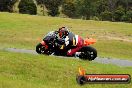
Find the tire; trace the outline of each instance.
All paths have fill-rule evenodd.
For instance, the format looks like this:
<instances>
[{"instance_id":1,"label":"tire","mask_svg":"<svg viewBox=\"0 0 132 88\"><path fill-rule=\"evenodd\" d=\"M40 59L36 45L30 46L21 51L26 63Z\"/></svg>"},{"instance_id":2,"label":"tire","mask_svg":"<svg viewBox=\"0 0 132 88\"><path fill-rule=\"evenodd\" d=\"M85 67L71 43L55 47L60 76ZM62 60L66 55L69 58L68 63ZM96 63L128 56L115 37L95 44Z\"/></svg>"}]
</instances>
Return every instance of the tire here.
<instances>
[{"instance_id":1,"label":"tire","mask_svg":"<svg viewBox=\"0 0 132 88\"><path fill-rule=\"evenodd\" d=\"M44 48L42 44L40 43L38 44L37 44L36 48L36 52L39 54L43 54L44 50Z\"/></svg>"},{"instance_id":2,"label":"tire","mask_svg":"<svg viewBox=\"0 0 132 88\"><path fill-rule=\"evenodd\" d=\"M45 48L40 42L39 45L38 43L36 47L36 51L38 54L51 55L53 53L52 50L46 49Z\"/></svg>"},{"instance_id":3,"label":"tire","mask_svg":"<svg viewBox=\"0 0 132 88\"><path fill-rule=\"evenodd\" d=\"M82 47L82 49L80 51L81 53L79 57L80 59L92 61L93 60L97 57L97 50L94 48L90 46L84 46L86 47Z\"/></svg>"}]
</instances>

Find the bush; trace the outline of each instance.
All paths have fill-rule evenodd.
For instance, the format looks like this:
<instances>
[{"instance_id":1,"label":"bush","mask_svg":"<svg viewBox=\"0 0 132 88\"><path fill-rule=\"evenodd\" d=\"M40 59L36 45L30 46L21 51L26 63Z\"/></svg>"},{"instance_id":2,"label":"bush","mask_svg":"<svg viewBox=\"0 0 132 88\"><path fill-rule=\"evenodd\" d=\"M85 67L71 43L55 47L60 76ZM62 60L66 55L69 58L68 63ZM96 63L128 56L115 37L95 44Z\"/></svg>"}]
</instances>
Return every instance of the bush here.
<instances>
[{"instance_id":1,"label":"bush","mask_svg":"<svg viewBox=\"0 0 132 88\"><path fill-rule=\"evenodd\" d=\"M121 21L123 15L125 15L125 11L122 7L118 7L116 11L114 12L113 16L115 21Z\"/></svg>"},{"instance_id":2,"label":"bush","mask_svg":"<svg viewBox=\"0 0 132 88\"><path fill-rule=\"evenodd\" d=\"M131 11L127 11L126 14L128 18L128 21L131 22L132 22L132 11L130 10Z\"/></svg>"},{"instance_id":3,"label":"bush","mask_svg":"<svg viewBox=\"0 0 132 88\"><path fill-rule=\"evenodd\" d=\"M101 20L96 16L94 16L89 19L93 20L98 21Z\"/></svg>"},{"instance_id":4,"label":"bush","mask_svg":"<svg viewBox=\"0 0 132 88\"><path fill-rule=\"evenodd\" d=\"M19 13L26 14L36 15L37 13L37 8L34 2L32 1L34 0L21 0L18 6L19 10Z\"/></svg>"},{"instance_id":5,"label":"bush","mask_svg":"<svg viewBox=\"0 0 132 88\"><path fill-rule=\"evenodd\" d=\"M59 14L58 10L60 9L58 8L52 8L52 10L48 10L48 15L53 16L55 16Z\"/></svg>"},{"instance_id":6,"label":"bush","mask_svg":"<svg viewBox=\"0 0 132 88\"><path fill-rule=\"evenodd\" d=\"M75 12L76 12L74 3L70 2L66 3L65 2L62 6L62 14L63 12L66 16L71 17L75 17Z\"/></svg>"},{"instance_id":7,"label":"bush","mask_svg":"<svg viewBox=\"0 0 132 88\"><path fill-rule=\"evenodd\" d=\"M124 14L124 12L119 10L116 10L114 13L114 20L117 21L121 21L121 19Z\"/></svg>"},{"instance_id":8,"label":"bush","mask_svg":"<svg viewBox=\"0 0 132 88\"><path fill-rule=\"evenodd\" d=\"M124 15L121 17L121 21L123 21L127 22L129 19L130 18L126 15Z\"/></svg>"},{"instance_id":9,"label":"bush","mask_svg":"<svg viewBox=\"0 0 132 88\"><path fill-rule=\"evenodd\" d=\"M59 13L59 7L62 3L63 0L43 0L45 6L48 11L48 15L53 16L57 16Z\"/></svg>"},{"instance_id":10,"label":"bush","mask_svg":"<svg viewBox=\"0 0 132 88\"><path fill-rule=\"evenodd\" d=\"M18 0L0 0L0 11L2 11L13 12L13 6L16 2Z\"/></svg>"},{"instance_id":11,"label":"bush","mask_svg":"<svg viewBox=\"0 0 132 88\"><path fill-rule=\"evenodd\" d=\"M104 11L106 12L102 12L101 15L101 19L104 21L112 21L112 13L108 11Z\"/></svg>"}]
</instances>

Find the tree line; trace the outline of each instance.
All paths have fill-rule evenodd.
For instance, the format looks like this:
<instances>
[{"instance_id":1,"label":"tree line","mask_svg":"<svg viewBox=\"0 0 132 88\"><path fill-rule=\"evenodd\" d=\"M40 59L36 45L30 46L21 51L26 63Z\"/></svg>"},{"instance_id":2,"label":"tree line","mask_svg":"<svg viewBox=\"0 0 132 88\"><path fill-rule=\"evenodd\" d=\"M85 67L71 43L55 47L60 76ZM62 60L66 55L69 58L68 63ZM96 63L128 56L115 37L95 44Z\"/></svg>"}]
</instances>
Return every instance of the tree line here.
<instances>
[{"instance_id":1,"label":"tree line","mask_svg":"<svg viewBox=\"0 0 132 88\"><path fill-rule=\"evenodd\" d=\"M4 11L13 12L13 7L16 2L19 1L19 6L18 4L19 12L19 13L35 15L37 14L37 7L40 6L42 10L43 16L45 13L45 9L47 10L47 14L51 16L59 16L59 14L63 14L67 17L72 18L79 18L87 20L93 19L92 20L112 21L117 21L132 22L132 0L0 0L0 11Z\"/></svg>"}]
</instances>

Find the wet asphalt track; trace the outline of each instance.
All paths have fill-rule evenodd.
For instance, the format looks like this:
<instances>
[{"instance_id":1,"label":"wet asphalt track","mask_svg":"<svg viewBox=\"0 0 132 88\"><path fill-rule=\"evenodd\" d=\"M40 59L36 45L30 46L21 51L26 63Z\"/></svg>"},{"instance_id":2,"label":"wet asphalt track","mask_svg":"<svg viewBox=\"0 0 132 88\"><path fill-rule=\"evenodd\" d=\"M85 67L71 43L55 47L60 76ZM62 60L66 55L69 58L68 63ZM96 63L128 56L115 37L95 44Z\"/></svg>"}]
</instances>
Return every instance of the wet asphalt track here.
<instances>
[{"instance_id":1,"label":"wet asphalt track","mask_svg":"<svg viewBox=\"0 0 132 88\"><path fill-rule=\"evenodd\" d=\"M125 60L110 58L102 58L98 57L94 60L92 61L95 62L96 62L104 64L112 64L117 65L123 67L132 67L132 61L130 60ZM26 53L31 54L38 55L35 50L31 50L21 49L11 48L7 48L5 49L1 49L3 50L13 52ZM73 58L76 59L78 58Z\"/></svg>"}]
</instances>

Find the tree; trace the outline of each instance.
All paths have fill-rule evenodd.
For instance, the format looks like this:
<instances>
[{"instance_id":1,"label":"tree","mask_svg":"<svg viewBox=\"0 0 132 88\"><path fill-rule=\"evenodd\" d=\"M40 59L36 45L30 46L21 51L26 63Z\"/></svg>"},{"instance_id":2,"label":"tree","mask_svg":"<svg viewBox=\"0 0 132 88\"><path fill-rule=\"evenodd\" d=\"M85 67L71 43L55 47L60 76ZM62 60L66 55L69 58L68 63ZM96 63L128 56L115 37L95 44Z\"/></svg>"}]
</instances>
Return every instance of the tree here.
<instances>
[{"instance_id":1,"label":"tree","mask_svg":"<svg viewBox=\"0 0 132 88\"><path fill-rule=\"evenodd\" d=\"M108 11L113 12L115 11L116 5L118 1L119 0L109 0L107 1L108 7Z\"/></svg>"},{"instance_id":2,"label":"tree","mask_svg":"<svg viewBox=\"0 0 132 88\"><path fill-rule=\"evenodd\" d=\"M76 15L76 10L74 2L64 2L64 4L62 6L62 13L63 13L69 17L75 17Z\"/></svg>"},{"instance_id":3,"label":"tree","mask_svg":"<svg viewBox=\"0 0 132 88\"><path fill-rule=\"evenodd\" d=\"M121 6L126 10L127 10L128 4L128 0L118 0L116 4L117 8L120 6Z\"/></svg>"},{"instance_id":4,"label":"tree","mask_svg":"<svg viewBox=\"0 0 132 88\"><path fill-rule=\"evenodd\" d=\"M90 19L90 15L91 17L94 13L94 2L93 4L94 0L90 1L92 0L77 0L76 2L77 14L81 15L80 16L84 17L84 19L89 20Z\"/></svg>"},{"instance_id":5,"label":"tree","mask_svg":"<svg viewBox=\"0 0 132 88\"><path fill-rule=\"evenodd\" d=\"M128 7L128 10L132 10L132 0L128 0L128 5L127 3Z\"/></svg>"},{"instance_id":6,"label":"tree","mask_svg":"<svg viewBox=\"0 0 132 88\"><path fill-rule=\"evenodd\" d=\"M121 17L121 21L123 21L128 22L129 18L126 14Z\"/></svg>"},{"instance_id":7,"label":"tree","mask_svg":"<svg viewBox=\"0 0 132 88\"><path fill-rule=\"evenodd\" d=\"M62 13L66 15L71 18L82 18L87 20L92 19L102 20L117 21L126 21L131 20L132 1L132 0L36 0L38 5L41 5L43 8L43 15L44 13L44 9L45 7L48 11L48 15L55 16L59 14L60 11L62 11ZM59 12L59 8L61 8L61 9Z\"/></svg>"},{"instance_id":8,"label":"tree","mask_svg":"<svg viewBox=\"0 0 132 88\"><path fill-rule=\"evenodd\" d=\"M107 11L108 11L108 7L109 9L107 0L100 0L96 2L97 6L96 8L98 9L96 11L99 16L102 12Z\"/></svg>"},{"instance_id":9,"label":"tree","mask_svg":"<svg viewBox=\"0 0 132 88\"><path fill-rule=\"evenodd\" d=\"M126 12L126 16L128 17L128 22L131 22L132 24L132 10L130 10Z\"/></svg>"},{"instance_id":10,"label":"tree","mask_svg":"<svg viewBox=\"0 0 132 88\"><path fill-rule=\"evenodd\" d=\"M13 12L13 5L18 1L16 0L0 0L0 11L2 11Z\"/></svg>"},{"instance_id":11,"label":"tree","mask_svg":"<svg viewBox=\"0 0 132 88\"><path fill-rule=\"evenodd\" d=\"M101 13L101 19L104 21L112 21L112 13L108 11L105 11Z\"/></svg>"},{"instance_id":12,"label":"tree","mask_svg":"<svg viewBox=\"0 0 132 88\"><path fill-rule=\"evenodd\" d=\"M44 12L45 14L44 9L45 7L44 0L36 0L37 4L41 6L42 8L43 15L44 17Z\"/></svg>"},{"instance_id":13,"label":"tree","mask_svg":"<svg viewBox=\"0 0 132 88\"><path fill-rule=\"evenodd\" d=\"M26 14L36 15L37 13L37 8L33 0L21 0L18 6L19 10L19 13Z\"/></svg>"},{"instance_id":14,"label":"tree","mask_svg":"<svg viewBox=\"0 0 132 88\"><path fill-rule=\"evenodd\" d=\"M119 6L116 10L113 15L115 16L113 16L115 21L121 21L122 16L125 15L125 11L123 7L121 6Z\"/></svg>"},{"instance_id":15,"label":"tree","mask_svg":"<svg viewBox=\"0 0 132 88\"><path fill-rule=\"evenodd\" d=\"M46 9L47 7L48 13L49 15L54 16L58 15L59 13L59 7L62 3L63 0L36 0L38 4L42 4L45 5Z\"/></svg>"}]
</instances>

